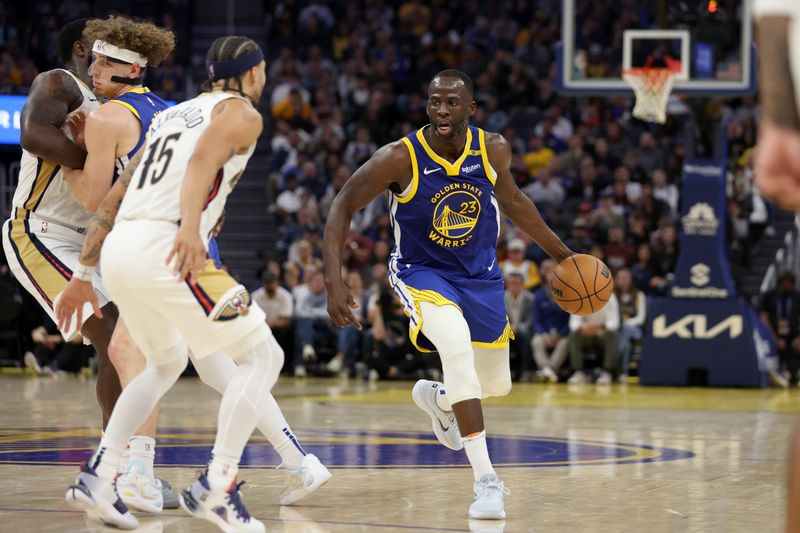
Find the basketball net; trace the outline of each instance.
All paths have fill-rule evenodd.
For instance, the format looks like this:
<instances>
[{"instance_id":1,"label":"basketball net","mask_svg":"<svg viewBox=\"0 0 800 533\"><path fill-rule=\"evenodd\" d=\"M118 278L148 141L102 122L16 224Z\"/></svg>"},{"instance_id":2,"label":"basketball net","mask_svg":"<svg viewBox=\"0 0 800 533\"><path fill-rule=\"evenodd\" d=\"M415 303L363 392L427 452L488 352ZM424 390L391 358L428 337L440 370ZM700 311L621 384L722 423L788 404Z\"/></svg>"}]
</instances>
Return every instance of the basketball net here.
<instances>
[{"instance_id":1,"label":"basketball net","mask_svg":"<svg viewBox=\"0 0 800 533\"><path fill-rule=\"evenodd\" d=\"M623 78L633 88L635 95L635 105L632 112L633 116L644 121L662 123L666 122L666 108L675 77L679 74L679 70L667 67L641 67L626 69L623 73Z\"/></svg>"}]
</instances>

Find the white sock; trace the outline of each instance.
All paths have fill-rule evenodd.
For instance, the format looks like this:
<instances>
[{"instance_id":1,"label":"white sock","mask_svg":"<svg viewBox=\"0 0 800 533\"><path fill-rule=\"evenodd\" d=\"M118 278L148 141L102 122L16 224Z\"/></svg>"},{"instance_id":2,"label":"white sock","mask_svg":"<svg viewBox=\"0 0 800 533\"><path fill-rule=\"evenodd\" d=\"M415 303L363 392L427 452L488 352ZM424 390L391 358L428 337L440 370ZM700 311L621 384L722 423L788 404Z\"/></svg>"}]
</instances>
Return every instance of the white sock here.
<instances>
[{"instance_id":1,"label":"white sock","mask_svg":"<svg viewBox=\"0 0 800 533\"><path fill-rule=\"evenodd\" d=\"M482 476L489 474L495 474L488 452L484 430L479 433L462 438L463 445L469 461L473 469L474 477L475 481L479 481Z\"/></svg>"},{"instance_id":2,"label":"white sock","mask_svg":"<svg viewBox=\"0 0 800 533\"><path fill-rule=\"evenodd\" d=\"M302 448L293 433L280 408L271 393L267 393L259 402L257 407L258 415L256 426L261 433L265 436L281 458L283 466L293 470L297 469L306 453ZM222 352L217 352L201 359L194 358L193 362L196 370L204 382L222 394L225 392L227 385L233 377L238 367L228 355Z\"/></svg>"},{"instance_id":3,"label":"white sock","mask_svg":"<svg viewBox=\"0 0 800 533\"><path fill-rule=\"evenodd\" d=\"M129 456L126 471L135 472L154 480L154 461L156 440L147 436L134 436L129 441L128 446Z\"/></svg>"},{"instance_id":4,"label":"white sock","mask_svg":"<svg viewBox=\"0 0 800 533\"><path fill-rule=\"evenodd\" d=\"M207 477L211 488L216 489L228 490L236 478L238 471L238 465L240 458L221 452L215 452L209 464Z\"/></svg>"},{"instance_id":5,"label":"white sock","mask_svg":"<svg viewBox=\"0 0 800 533\"><path fill-rule=\"evenodd\" d=\"M452 410L452 406L447 398L443 384L440 383L435 397L437 406L441 409L448 412Z\"/></svg>"},{"instance_id":6,"label":"white sock","mask_svg":"<svg viewBox=\"0 0 800 533\"><path fill-rule=\"evenodd\" d=\"M297 440L282 413L272 394L267 394L261 401L259 407L257 427L266 437L281 458L283 466L291 470L296 470L300 465L306 453Z\"/></svg>"},{"instance_id":7,"label":"white sock","mask_svg":"<svg viewBox=\"0 0 800 533\"><path fill-rule=\"evenodd\" d=\"M88 465L95 470L96 474L101 478L109 481L113 481L117 474L117 469L123 453L123 448L115 446L109 442L104 438L90 460Z\"/></svg>"}]
</instances>

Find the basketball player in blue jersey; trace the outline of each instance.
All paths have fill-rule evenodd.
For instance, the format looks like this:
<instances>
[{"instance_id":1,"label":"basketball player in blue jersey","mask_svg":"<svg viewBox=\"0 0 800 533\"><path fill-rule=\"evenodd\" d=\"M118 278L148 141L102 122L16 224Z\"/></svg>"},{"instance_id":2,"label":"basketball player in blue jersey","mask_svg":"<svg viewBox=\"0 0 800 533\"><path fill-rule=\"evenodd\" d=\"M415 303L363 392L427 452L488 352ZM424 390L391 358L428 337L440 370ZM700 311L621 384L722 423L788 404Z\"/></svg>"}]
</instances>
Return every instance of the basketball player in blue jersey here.
<instances>
[{"instance_id":1,"label":"basketball player in blue jersey","mask_svg":"<svg viewBox=\"0 0 800 533\"><path fill-rule=\"evenodd\" d=\"M106 19L92 19L87 22L83 34L83 39L92 44L92 61L89 69L94 93L107 101L86 117L83 134L87 155L83 168L67 171L67 180L74 194L87 210L94 212L129 161L143 146L151 121L169 105L141 84L146 67L157 65L174 50L175 39L172 33L149 23L113 16ZM147 512L160 512L164 505L161 483L154 475L155 437L158 413L157 408L129 443L130 459L117 485L124 501L133 508ZM122 319L117 322L111 342L110 356L123 388L144 369L145 359L131 339ZM177 495L166 502L169 508L178 507ZM82 278L82 270L77 267L74 277Z\"/></svg>"},{"instance_id":2,"label":"basketball player in blue jersey","mask_svg":"<svg viewBox=\"0 0 800 533\"><path fill-rule=\"evenodd\" d=\"M487 450L481 400L486 397L507 395L511 388L508 341L511 333L504 306L504 281L495 257L501 212L527 233L558 263L573 254L543 221L533 203L517 187L510 171L511 147L503 137L468 125L475 109L472 80L458 70L445 70L436 75L429 84L427 111L431 123L396 142L384 146L351 177L334 200L324 234L325 269L329 313L336 326L362 326L350 310L357 305L341 277L341 255L353 214L388 189L395 247L390 257L390 282L404 304L411 321L410 339L421 351L438 351L443 368L444 384L420 379L411 393L416 404L431 417L434 432L442 444L456 451L464 448L474 471L474 498L468 516L478 519L504 519L503 497L508 491L493 469Z\"/></svg>"}]
</instances>

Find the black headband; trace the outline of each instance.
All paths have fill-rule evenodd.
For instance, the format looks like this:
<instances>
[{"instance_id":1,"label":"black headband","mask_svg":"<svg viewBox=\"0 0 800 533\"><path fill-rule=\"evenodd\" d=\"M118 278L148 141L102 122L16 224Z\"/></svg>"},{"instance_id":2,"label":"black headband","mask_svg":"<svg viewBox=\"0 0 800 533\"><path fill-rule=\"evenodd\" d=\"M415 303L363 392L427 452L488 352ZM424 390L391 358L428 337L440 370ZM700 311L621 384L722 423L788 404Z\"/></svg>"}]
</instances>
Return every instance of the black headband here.
<instances>
[{"instance_id":1,"label":"black headband","mask_svg":"<svg viewBox=\"0 0 800 533\"><path fill-rule=\"evenodd\" d=\"M212 61L206 60L206 68L210 82L236 75L244 72L260 63L264 58L263 51L259 48L232 59L217 61Z\"/></svg>"}]
</instances>

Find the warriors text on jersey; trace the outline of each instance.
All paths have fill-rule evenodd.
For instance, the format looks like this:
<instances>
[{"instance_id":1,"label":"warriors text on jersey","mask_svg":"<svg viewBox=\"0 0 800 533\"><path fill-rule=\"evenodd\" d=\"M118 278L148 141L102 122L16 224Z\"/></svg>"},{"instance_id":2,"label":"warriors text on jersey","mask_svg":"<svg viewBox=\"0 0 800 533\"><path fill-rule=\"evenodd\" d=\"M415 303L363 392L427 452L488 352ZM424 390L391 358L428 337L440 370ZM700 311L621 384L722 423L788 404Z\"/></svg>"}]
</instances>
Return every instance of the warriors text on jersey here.
<instances>
[{"instance_id":1,"label":"warriors text on jersey","mask_svg":"<svg viewBox=\"0 0 800 533\"><path fill-rule=\"evenodd\" d=\"M470 126L467 133L466 144L462 156L452 164L439 156L428 145L421 129L403 138L411 157L413 174L411 183L402 195L392 195L390 209L396 244L392 254L392 263L398 269L413 265L425 265L459 277L485 277L495 262L497 241L499 230L499 211L493 190L496 174L489 163L484 140L484 131Z\"/></svg>"},{"instance_id":2,"label":"warriors text on jersey","mask_svg":"<svg viewBox=\"0 0 800 533\"><path fill-rule=\"evenodd\" d=\"M213 109L222 101L231 98L242 98L235 94L227 92L212 92L202 94L195 98L179 104L160 114L153 122L144 149L145 153L132 178L117 216L117 220L163 220L177 224L180 219L180 192L190 158L200 137L210 123ZM254 144L246 153L233 155L217 173L207 198L201 220L201 236L207 241L224 208L226 199L235 186L255 148Z\"/></svg>"},{"instance_id":3,"label":"warriors text on jersey","mask_svg":"<svg viewBox=\"0 0 800 533\"><path fill-rule=\"evenodd\" d=\"M496 263L496 246L499 230L499 209L494 193L496 173L490 164L483 130L469 126L463 154L452 164L435 153L427 143L422 128L402 139L408 150L412 165L412 181L403 193L391 196L390 210L395 242L389 265L391 285L400 298L410 319L410 338L422 352L436 349L421 331L422 321L420 302L455 306L461 311L469 327L473 344L495 348L506 346L512 335L506 315L503 298L504 288L502 274Z\"/></svg>"},{"instance_id":4,"label":"warriors text on jersey","mask_svg":"<svg viewBox=\"0 0 800 533\"><path fill-rule=\"evenodd\" d=\"M35 213L38 218L51 223L56 223L82 232L88 226L93 214L84 208L65 180L63 171L59 165L45 160L23 149L20 165L19 181L12 202L12 218L25 218L31 213ZM90 89L71 72L64 70L74 79L84 99L80 106L68 114L67 118L80 113L87 116L100 105L97 99ZM61 130L70 140L74 140L67 126L63 126Z\"/></svg>"}]
</instances>

